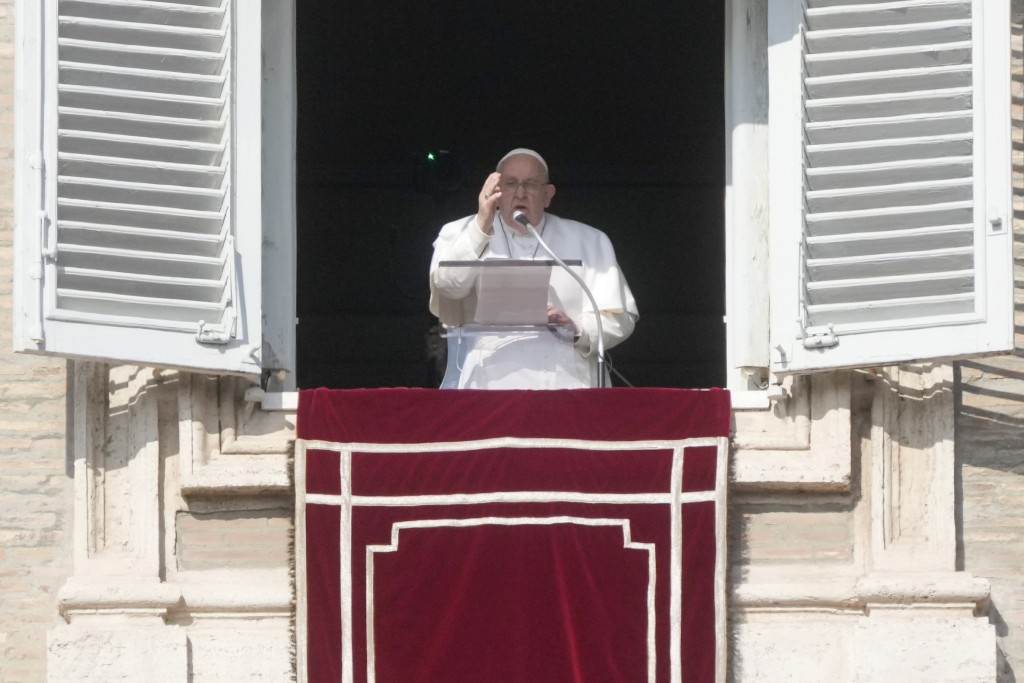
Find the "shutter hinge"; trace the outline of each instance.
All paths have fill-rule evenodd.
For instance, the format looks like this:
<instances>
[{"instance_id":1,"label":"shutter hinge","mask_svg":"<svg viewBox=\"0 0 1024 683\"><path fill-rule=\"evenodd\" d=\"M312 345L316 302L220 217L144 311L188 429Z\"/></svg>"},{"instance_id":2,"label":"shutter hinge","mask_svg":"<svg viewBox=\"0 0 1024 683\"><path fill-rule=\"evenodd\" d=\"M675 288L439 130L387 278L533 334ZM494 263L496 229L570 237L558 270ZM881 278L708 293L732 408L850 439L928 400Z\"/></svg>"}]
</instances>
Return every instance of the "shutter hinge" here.
<instances>
[{"instance_id":1,"label":"shutter hinge","mask_svg":"<svg viewBox=\"0 0 1024 683\"><path fill-rule=\"evenodd\" d=\"M839 342L837 335L833 332L833 324L826 327L809 327L804 330L803 345L806 349L819 349L837 346Z\"/></svg>"},{"instance_id":2,"label":"shutter hinge","mask_svg":"<svg viewBox=\"0 0 1024 683\"><path fill-rule=\"evenodd\" d=\"M41 348L45 341L43 290L46 265L56 260L55 236L50 235L52 222L46 210L41 210L36 213L37 227L39 232L40 248L38 257L31 264L29 268L29 277L37 282L40 295L39 305L36 311L36 319L32 321L28 333L28 337L36 346Z\"/></svg>"},{"instance_id":3,"label":"shutter hinge","mask_svg":"<svg viewBox=\"0 0 1024 683\"><path fill-rule=\"evenodd\" d=\"M199 321L196 336L196 342L206 344L225 344L229 343L234 335L234 318L230 324L209 324L205 321Z\"/></svg>"},{"instance_id":4,"label":"shutter hinge","mask_svg":"<svg viewBox=\"0 0 1024 683\"><path fill-rule=\"evenodd\" d=\"M40 211L38 216L41 244L41 255L44 262L56 262L58 254L57 244L56 227L55 223L50 219L49 214L45 211Z\"/></svg>"},{"instance_id":5,"label":"shutter hinge","mask_svg":"<svg viewBox=\"0 0 1024 683\"><path fill-rule=\"evenodd\" d=\"M49 255L46 244L47 238L48 214L44 211L38 211L36 217L40 248L38 257L33 261L29 270L29 275L32 280L42 280L44 275L44 267L46 259Z\"/></svg>"}]
</instances>

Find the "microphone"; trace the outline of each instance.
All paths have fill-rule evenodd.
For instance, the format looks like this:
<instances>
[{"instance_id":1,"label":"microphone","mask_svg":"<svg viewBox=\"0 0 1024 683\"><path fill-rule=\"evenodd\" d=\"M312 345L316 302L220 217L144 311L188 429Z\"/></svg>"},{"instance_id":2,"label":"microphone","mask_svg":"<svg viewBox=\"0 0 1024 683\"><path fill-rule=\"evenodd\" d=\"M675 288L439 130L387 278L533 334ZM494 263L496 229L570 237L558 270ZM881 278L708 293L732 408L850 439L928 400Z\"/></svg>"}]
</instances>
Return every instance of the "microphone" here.
<instances>
[{"instance_id":1,"label":"microphone","mask_svg":"<svg viewBox=\"0 0 1024 683\"><path fill-rule=\"evenodd\" d=\"M521 209L512 213L513 220L521 225L535 238L546 253L579 284L589 300L595 313L597 328L597 354L598 388L605 388L605 353L603 335L603 328L600 311L592 292L580 275L561 260L549 247Z\"/></svg>"},{"instance_id":2,"label":"microphone","mask_svg":"<svg viewBox=\"0 0 1024 683\"><path fill-rule=\"evenodd\" d=\"M513 212L513 220L521 225L528 230L532 226L528 218L525 213L521 210L517 210Z\"/></svg>"}]
</instances>

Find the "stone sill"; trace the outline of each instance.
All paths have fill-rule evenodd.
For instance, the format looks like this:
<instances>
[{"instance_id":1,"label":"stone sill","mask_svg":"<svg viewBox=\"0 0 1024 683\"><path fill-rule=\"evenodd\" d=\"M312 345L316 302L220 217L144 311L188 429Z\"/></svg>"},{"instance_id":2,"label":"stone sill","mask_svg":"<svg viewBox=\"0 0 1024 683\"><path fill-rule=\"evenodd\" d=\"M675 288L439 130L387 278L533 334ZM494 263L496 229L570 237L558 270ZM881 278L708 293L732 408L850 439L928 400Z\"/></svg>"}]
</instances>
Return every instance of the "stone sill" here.
<instances>
[{"instance_id":1,"label":"stone sill","mask_svg":"<svg viewBox=\"0 0 1024 683\"><path fill-rule=\"evenodd\" d=\"M298 392L267 392L257 387L253 387L245 391L245 400L260 403L262 411L275 412L279 411L290 412L296 411L298 407ZM771 408L771 402L766 391L745 391L741 392L731 392L731 398L733 410L766 410Z\"/></svg>"},{"instance_id":2,"label":"stone sill","mask_svg":"<svg viewBox=\"0 0 1024 683\"><path fill-rule=\"evenodd\" d=\"M961 613L965 617L979 616L985 611L990 595L990 582L966 572L897 572L871 573L860 576L842 575L838 572L823 575L820 567L793 566L774 576L769 572L760 572L758 577L733 577L730 604L734 611L745 613L784 611L788 612L834 610L838 612L851 611L865 616L874 611L900 611L929 609L939 612Z\"/></svg>"},{"instance_id":3,"label":"stone sill","mask_svg":"<svg viewBox=\"0 0 1024 683\"><path fill-rule=\"evenodd\" d=\"M733 392L733 425L730 481L738 490L791 490L833 492L849 492L851 483L850 420L850 387L848 374L838 373L788 381L783 399L771 401L766 391ZM298 406L298 392L266 392L258 387L251 387L243 394L247 402L260 405L263 411L294 413Z\"/></svg>"}]
</instances>

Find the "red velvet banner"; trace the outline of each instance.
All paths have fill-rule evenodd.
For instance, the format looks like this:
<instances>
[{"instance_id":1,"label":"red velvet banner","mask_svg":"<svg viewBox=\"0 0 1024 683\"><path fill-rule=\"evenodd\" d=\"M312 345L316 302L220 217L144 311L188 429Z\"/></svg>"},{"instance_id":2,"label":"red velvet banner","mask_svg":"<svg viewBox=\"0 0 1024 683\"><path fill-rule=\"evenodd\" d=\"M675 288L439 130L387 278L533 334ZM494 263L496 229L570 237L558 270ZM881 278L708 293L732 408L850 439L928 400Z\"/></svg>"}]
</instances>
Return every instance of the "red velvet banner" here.
<instances>
[{"instance_id":1,"label":"red velvet banner","mask_svg":"<svg viewBox=\"0 0 1024 683\"><path fill-rule=\"evenodd\" d=\"M300 678L311 681L524 681L724 681L725 581L724 525L727 439L730 417L728 392L617 388L568 391L313 390L300 393L296 473Z\"/></svg>"}]
</instances>

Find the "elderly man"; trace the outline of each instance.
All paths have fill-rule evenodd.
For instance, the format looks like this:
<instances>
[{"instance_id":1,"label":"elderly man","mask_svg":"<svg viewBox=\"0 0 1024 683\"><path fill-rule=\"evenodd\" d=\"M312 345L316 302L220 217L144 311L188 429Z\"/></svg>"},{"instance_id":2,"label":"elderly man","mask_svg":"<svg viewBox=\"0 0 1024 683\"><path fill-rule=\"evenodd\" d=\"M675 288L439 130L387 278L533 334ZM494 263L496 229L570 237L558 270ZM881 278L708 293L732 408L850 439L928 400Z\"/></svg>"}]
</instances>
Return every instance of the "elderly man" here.
<instances>
[{"instance_id":1,"label":"elderly man","mask_svg":"<svg viewBox=\"0 0 1024 683\"><path fill-rule=\"evenodd\" d=\"M600 313L594 311L578 283L564 272L552 271L548 297L548 321L554 332L506 334L473 338L459 356L457 378L450 370L442 386L464 388L580 388L597 386L597 314L601 316L605 350L629 337L639 314L629 286L619 268L610 241L603 232L579 222L563 219L546 212L555 193L545 160L534 150L516 148L504 156L484 183L478 198L478 213L445 225L436 239L430 273L430 310L447 325L459 325L472 319L470 289L455 268L439 268L440 261L469 261L491 259L549 259L537 240L512 217L521 210L555 254L563 260L582 260L582 277L594 295ZM569 343L573 352L560 355L569 361L550 364Z\"/></svg>"}]
</instances>

